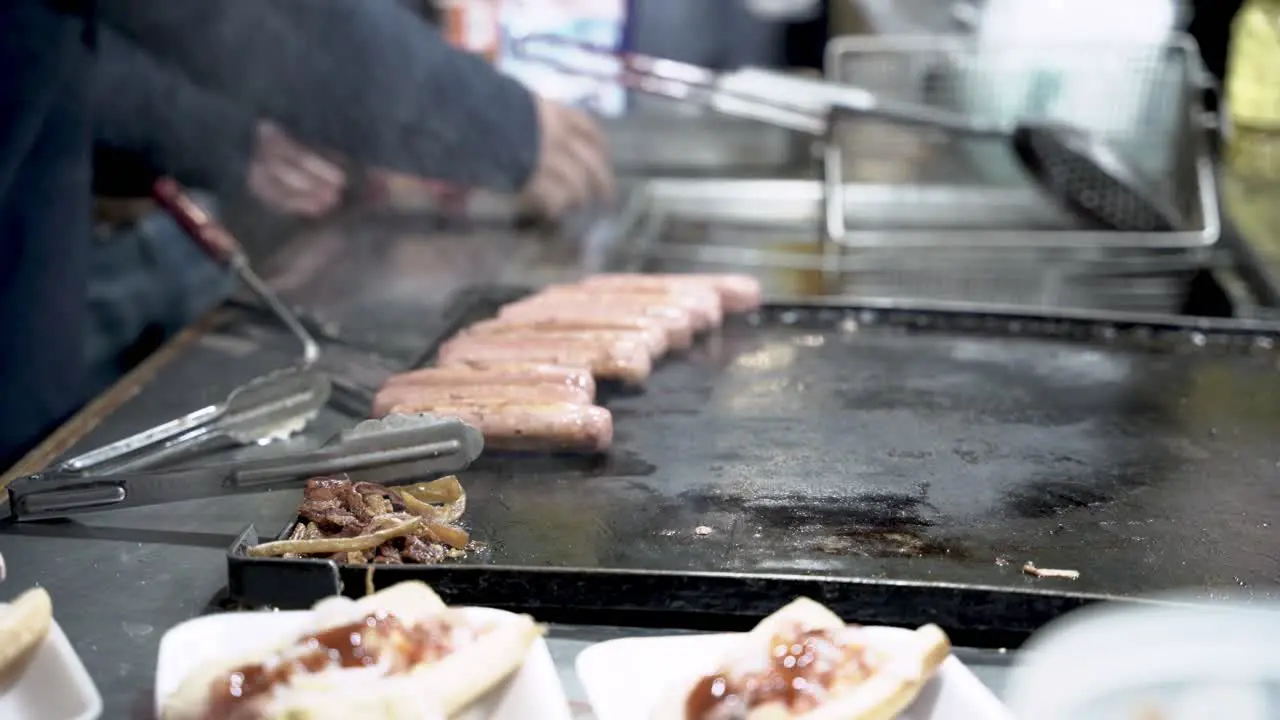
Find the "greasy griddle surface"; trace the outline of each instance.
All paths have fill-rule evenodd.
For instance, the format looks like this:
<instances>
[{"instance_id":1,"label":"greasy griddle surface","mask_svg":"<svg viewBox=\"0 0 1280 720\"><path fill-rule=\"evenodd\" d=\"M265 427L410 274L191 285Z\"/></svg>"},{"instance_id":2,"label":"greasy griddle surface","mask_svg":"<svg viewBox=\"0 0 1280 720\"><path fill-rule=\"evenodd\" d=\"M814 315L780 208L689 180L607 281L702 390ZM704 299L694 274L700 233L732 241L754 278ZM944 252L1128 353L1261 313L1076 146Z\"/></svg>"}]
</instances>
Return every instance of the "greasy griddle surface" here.
<instances>
[{"instance_id":1,"label":"greasy griddle surface","mask_svg":"<svg viewBox=\"0 0 1280 720\"><path fill-rule=\"evenodd\" d=\"M485 457L462 476L469 493L467 522L490 549L469 562L515 566L834 575L1122 594L1168 588L1226 587L1245 594L1280 577L1275 509L1280 508L1280 379L1272 352L1137 348L1122 338L1104 343L879 327L822 313L777 310L749 320L735 319L690 352L664 361L640 394L609 393L617 435L611 455L598 459ZM1078 582L1031 579L1019 572L1024 562L1081 571Z\"/></svg>"}]
</instances>

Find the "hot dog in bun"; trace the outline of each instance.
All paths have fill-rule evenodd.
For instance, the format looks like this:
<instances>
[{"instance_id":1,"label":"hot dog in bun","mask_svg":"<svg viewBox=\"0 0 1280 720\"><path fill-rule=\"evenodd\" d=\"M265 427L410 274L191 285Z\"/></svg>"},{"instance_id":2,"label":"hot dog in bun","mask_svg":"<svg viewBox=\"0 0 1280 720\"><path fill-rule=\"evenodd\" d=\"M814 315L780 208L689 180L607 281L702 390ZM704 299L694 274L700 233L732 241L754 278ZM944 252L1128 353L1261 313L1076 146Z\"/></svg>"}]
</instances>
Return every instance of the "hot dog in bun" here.
<instances>
[{"instance_id":1,"label":"hot dog in bun","mask_svg":"<svg viewBox=\"0 0 1280 720\"><path fill-rule=\"evenodd\" d=\"M0 678L6 678L23 664L41 644L49 633L52 623L52 604L48 592L42 588L38 587L26 591L9 604L0 606Z\"/></svg>"},{"instance_id":2,"label":"hot dog in bun","mask_svg":"<svg viewBox=\"0 0 1280 720\"><path fill-rule=\"evenodd\" d=\"M354 718L377 720L429 720L458 717L473 703L518 669L541 630L529 617L512 615L500 622L475 623L460 609L447 607L431 589L421 582L405 582L354 602L343 598L331 598L316 605L314 624L300 635L250 655L201 668L186 679L164 703L162 717L167 720L331 720Z\"/></svg>"},{"instance_id":3,"label":"hot dog in bun","mask_svg":"<svg viewBox=\"0 0 1280 720\"><path fill-rule=\"evenodd\" d=\"M887 720L897 717L912 701L950 653L950 642L941 629L930 624L888 643L883 633L868 632L875 629L848 625L821 604L802 597L774 613L744 637L710 674L688 680L672 690L652 716L654 720Z\"/></svg>"}]
</instances>

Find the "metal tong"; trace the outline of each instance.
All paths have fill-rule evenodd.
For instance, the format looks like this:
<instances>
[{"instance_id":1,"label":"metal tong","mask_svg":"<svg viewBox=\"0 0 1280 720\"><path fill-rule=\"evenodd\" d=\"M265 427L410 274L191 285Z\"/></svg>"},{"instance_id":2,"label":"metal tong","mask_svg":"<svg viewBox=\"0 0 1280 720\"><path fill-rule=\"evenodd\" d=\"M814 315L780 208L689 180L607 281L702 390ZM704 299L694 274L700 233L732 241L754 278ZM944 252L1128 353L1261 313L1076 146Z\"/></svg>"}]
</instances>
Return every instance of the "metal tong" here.
<instances>
[{"instance_id":1,"label":"metal tong","mask_svg":"<svg viewBox=\"0 0 1280 720\"><path fill-rule=\"evenodd\" d=\"M702 106L724 114L765 123L817 136L827 135L834 107L856 108L863 112L875 114L879 105L874 95L864 90L763 69L747 68L728 73L674 60L612 50L557 35L532 34L515 39L512 52L525 59L539 62L569 74L593 78L604 83L616 83L633 91ZM545 55L537 52L538 46L571 50L589 61L578 63L559 55ZM938 114L926 121L955 121L955 117Z\"/></svg>"},{"instance_id":2,"label":"metal tong","mask_svg":"<svg viewBox=\"0 0 1280 720\"><path fill-rule=\"evenodd\" d=\"M292 453L273 458L176 471L95 475L71 474L55 471L16 478L0 495L0 519L17 522L65 517L74 514L169 503L178 501L265 490L282 482L318 476L345 474L353 480L388 484L419 480L429 475L452 473L466 468L484 450L481 432L457 419L422 415L396 415L364 422L341 433L320 449Z\"/></svg>"},{"instance_id":3,"label":"metal tong","mask_svg":"<svg viewBox=\"0 0 1280 720\"><path fill-rule=\"evenodd\" d=\"M1053 123L1020 123L1013 127L981 123L963 115L921 105L888 101L863 88L757 68L746 68L726 73L672 60L615 51L559 36L534 34L517 39L513 45L516 54L569 73L618 84L635 91L703 106L722 114L760 122L825 138L828 148L824 162L828 186L839 186L835 197L828 197L826 213L843 212L842 183L836 164L840 149L831 132L843 117L872 118L920 128L935 129L954 136L1007 143L1027 173L1054 200L1089 222L1119 231L1168 232L1185 225L1178 211L1152 190L1154 185L1108 144L1080 129ZM571 49L593 60L591 67L605 67L600 59L612 60L616 70L590 70L560 57L542 55L533 50L539 45ZM828 235L843 236L843 221L828 217Z\"/></svg>"},{"instance_id":4,"label":"metal tong","mask_svg":"<svg viewBox=\"0 0 1280 720\"><path fill-rule=\"evenodd\" d=\"M237 445L260 444L287 437L305 428L318 414L330 397L331 385L327 376L314 370L297 370L291 369L258 378L234 390L223 403L204 407L150 429L67 460L54 467L56 473L109 473L134 471L171 461L194 452Z\"/></svg>"}]
</instances>

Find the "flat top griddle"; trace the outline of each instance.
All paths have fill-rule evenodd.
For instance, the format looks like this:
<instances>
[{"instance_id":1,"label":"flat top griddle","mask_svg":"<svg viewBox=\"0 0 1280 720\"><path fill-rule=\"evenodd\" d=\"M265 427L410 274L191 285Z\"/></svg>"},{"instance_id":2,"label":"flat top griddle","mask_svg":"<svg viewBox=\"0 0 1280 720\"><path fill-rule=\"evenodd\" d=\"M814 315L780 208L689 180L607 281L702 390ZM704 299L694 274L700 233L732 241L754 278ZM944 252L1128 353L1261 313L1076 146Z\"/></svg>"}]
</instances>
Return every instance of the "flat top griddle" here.
<instances>
[{"instance_id":1,"label":"flat top griddle","mask_svg":"<svg viewBox=\"0 0 1280 720\"><path fill-rule=\"evenodd\" d=\"M616 441L610 454L595 458L484 456L462 477L469 494L467 522L490 549L455 567L387 569L389 578L415 572L476 603L642 611L767 612L796 592L813 593L882 622L939 619L1006 630L1030 629L1066 607L1053 599L1089 595L1124 596L1175 588L1249 596L1280 579L1275 513L1280 507L1280 384L1274 333L1071 319L939 311L773 306L749 317L729 319L722 331L660 365L642 393L606 389L604 402L614 413ZM509 294L471 293L451 325L457 327L491 315ZM1041 567L1079 570L1079 581L1035 579L1021 573L1028 560Z\"/></svg>"}]
</instances>

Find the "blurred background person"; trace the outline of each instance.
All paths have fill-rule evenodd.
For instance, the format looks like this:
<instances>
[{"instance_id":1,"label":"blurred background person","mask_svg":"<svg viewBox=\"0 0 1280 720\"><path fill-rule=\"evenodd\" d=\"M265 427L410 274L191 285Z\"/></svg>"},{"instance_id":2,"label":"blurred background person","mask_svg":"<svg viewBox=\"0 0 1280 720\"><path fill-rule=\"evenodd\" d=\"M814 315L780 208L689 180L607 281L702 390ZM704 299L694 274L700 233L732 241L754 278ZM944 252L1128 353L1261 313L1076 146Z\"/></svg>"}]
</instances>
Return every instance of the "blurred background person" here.
<instances>
[{"instance_id":1,"label":"blurred background person","mask_svg":"<svg viewBox=\"0 0 1280 720\"><path fill-rule=\"evenodd\" d=\"M448 46L436 31L395 0L262 0L255 2L221 0L5 0L0 6L0 161L0 327L6 341L0 360L0 391L7 408L0 423L0 458L7 466L90 397L92 381L105 382L134 327L174 327L172 318L147 318L158 304L153 296L134 308L129 282L155 283L158 269L195 260L156 259L177 244L135 238L114 253L94 253L91 199L92 138L98 135L98 183L103 194L134 195L160 174L218 190L240 183L246 192L297 214L321 213L342 185L332 167L374 166L460 185L522 194L532 206L552 215L611 194L613 181L603 135L590 117L536 96L480 59ZM128 213L101 206L99 236L147 235L145 203ZM97 29L113 33L106 41L109 63L101 75L92 74ZM324 190L294 193L299 165ZM177 285L159 293L167 305L192 282L166 278ZM90 372L90 359L108 369L102 376ZM93 112L109 109L101 124L92 122ZM191 306L201 305L202 292L191 292ZM337 159L330 167L304 159ZM134 194L110 187L134 183Z\"/></svg>"},{"instance_id":2,"label":"blurred background person","mask_svg":"<svg viewBox=\"0 0 1280 720\"><path fill-rule=\"evenodd\" d=\"M447 179L498 190L520 191L533 209L552 216L609 193L612 179L602 137L589 117L535 97L481 61L448 47L438 33L401 4L389 0L229 3L218 0L175 0L158 18L147 2L106 0L93 80L97 222L89 288L92 325L86 350L98 390L224 298L234 286L228 273L206 258L170 218L143 199L159 173L208 192L199 198L212 210L215 198L234 202L246 196L275 214L305 219L324 216L338 208L348 184L348 170L375 164L419 177ZM332 74L293 72L298 64L335 66ZM294 126L316 141L306 146L284 128ZM365 60L352 64L333 62L347 51ZM186 42L206 48L205 53L186 53ZM336 102L362 102L361 107L336 109Z\"/></svg>"},{"instance_id":3,"label":"blurred background person","mask_svg":"<svg viewBox=\"0 0 1280 720\"><path fill-rule=\"evenodd\" d=\"M57 426L85 400L83 341L86 333L85 286L91 210L89 79L92 33L81 7L58 7L44 0L5 0L0 3L0 153L0 343L0 396L5 404L0 416L0 465L8 466L39 439Z\"/></svg>"}]
</instances>

